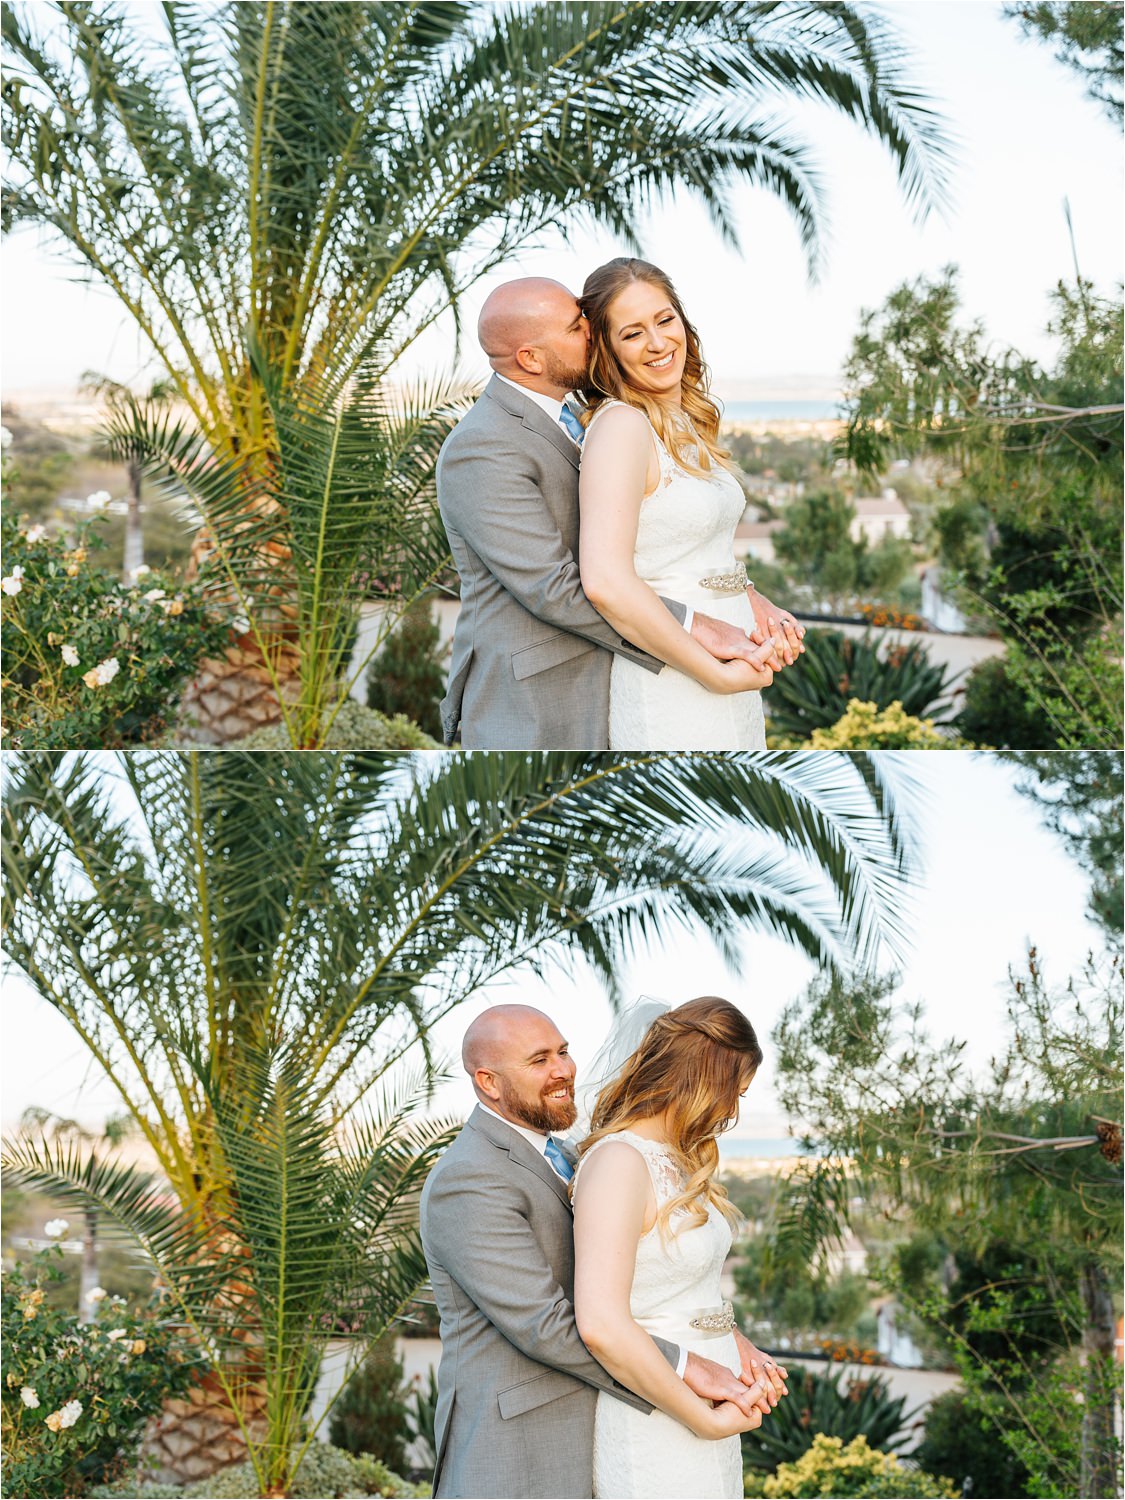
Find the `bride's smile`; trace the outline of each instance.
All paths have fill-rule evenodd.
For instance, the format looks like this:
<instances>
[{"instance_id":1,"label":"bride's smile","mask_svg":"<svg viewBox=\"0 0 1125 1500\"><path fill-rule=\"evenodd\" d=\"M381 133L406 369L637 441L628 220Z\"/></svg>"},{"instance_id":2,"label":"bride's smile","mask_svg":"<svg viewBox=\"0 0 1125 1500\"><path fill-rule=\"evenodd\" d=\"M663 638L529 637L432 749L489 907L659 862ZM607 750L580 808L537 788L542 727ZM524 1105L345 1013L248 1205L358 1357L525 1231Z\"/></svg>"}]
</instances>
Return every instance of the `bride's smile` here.
<instances>
[{"instance_id":1,"label":"bride's smile","mask_svg":"<svg viewBox=\"0 0 1125 1500\"><path fill-rule=\"evenodd\" d=\"M661 400L678 406L686 353L686 337L683 322L660 288L647 281L637 280L628 285L614 298L611 308L611 346L626 379L634 388L654 395Z\"/></svg>"}]
</instances>

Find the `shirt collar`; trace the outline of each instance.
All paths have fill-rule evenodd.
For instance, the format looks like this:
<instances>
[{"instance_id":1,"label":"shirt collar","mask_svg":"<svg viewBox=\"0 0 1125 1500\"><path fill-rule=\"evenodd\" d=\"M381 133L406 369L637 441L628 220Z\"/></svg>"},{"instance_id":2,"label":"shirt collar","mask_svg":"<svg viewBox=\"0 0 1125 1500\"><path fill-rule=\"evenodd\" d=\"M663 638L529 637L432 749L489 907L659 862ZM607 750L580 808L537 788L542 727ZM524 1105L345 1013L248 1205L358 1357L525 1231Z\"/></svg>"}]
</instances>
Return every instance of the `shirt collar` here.
<instances>
[{"instance_id":1,"label":"shirt collar","mask_svg":"<svg viewBox=\"0 0 1125 1500\"><path fill-rule=\"evenodd\" d=\"M523 386L496 372L496 378L502 381L521 393L537 405L555 422L559 422L562 409L563 401L543 394Z\"/></svg>"},{"instance_id":2,"label":"shirt collar","mask_svg":"<svg viewBox=\"0 0 1125 1500\"><path fill-rule=\"evenodd\" d=\"M533 1146L540 1155L544 1155L549 1137L522 1125L509 1120L481 1101L478 1106L522 1136Z\"/></svg>"}]
</instances>

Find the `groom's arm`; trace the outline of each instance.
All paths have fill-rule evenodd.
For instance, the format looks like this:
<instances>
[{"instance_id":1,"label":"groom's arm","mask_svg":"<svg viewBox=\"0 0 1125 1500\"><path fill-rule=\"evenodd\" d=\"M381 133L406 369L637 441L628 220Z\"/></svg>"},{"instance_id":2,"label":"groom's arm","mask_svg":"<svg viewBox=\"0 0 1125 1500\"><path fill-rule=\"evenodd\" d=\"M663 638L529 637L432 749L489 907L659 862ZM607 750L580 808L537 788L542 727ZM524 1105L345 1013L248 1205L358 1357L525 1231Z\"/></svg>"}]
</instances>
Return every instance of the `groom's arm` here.
<instances>
[{"instance_id":1,"label":"groom's arm","mask_svg":"<svg viewBox=\"0 0 1125 1500\"><path fill-rule=\"evenodd\" d=\"M426 1217L426 1251L500 1333L530 1359L587 1383L647 1412L652 1406L618 1383L591 1355L577 1332L573 1306L547 1264L519 1199L480 1182L473 1192L464 1176L446 1188L440 1181L431 1181ZM680 1357L680 1347L661 1339L652 1340L675 1371Z\"/></svg>"},{"instance_id":2,"label":"groom's arm","mask_svg":"<svg viewBox=\"0 0 1125 1500\"><path fill-rule=\"evenodd\" d=\"M502 460L475 437L448 448L442 457L439 484L442 514L448 528L463 538L502 586L530 613L548 624L584 638L601 647L624 655L655 672L664 664L626 641L593 607L583 592L577 561L561 535L542 496L535 464L526 451L505 450ZM681 626L688 618L685 604L664 598L663 602Z\"/></svg>"}]
</instances>

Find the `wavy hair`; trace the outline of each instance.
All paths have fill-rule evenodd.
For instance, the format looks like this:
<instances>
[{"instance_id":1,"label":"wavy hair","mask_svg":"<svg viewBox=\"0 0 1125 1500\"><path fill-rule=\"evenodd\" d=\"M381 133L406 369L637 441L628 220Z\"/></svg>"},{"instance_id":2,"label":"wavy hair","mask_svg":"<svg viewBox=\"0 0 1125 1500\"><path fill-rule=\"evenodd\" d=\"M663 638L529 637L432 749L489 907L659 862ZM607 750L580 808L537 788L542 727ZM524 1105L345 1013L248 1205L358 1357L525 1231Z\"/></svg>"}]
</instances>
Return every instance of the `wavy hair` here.
<instances>
[{"instance_id":1,"label":"wavy hair","mask_svg":"<svg viewBox=\"0 0 1125 1500\"><path fill-rule=\"evenodd\" d=\"M657 1018L615 1078L601 1090L594 1106L589 1134L578 1147L580 1157L602 1137L654 1116L667 1115L672 1155L686 1181L682 1191L659 1209L657 1221L664 1232L674 1212L688 1210L691 1226L707 1222L707 1204L714 1204L732 1224L740 1216L715 1178L719 1158L716 1137L737 1119L739 1098L761 1063L763 1054L752 1025L735 1005L719 997L705 996L691 1000Z\"/></svg>"},{"instance_id":2,"label":"wavy hair","mask_svg":"<svg viewBox=\"0 0 1125 1500\"><path fill-rule=\"evenodd\" d=\"M724 466L730 452L720 446L718 439L720 409L709 393L710 372L703 359L698 333L686 316L678 294L666 274L649 262L620 256L595 269L586 280L579 302L590 328L587 382L582 391L588 405L587 423L605 400L616 399L643 410L664 445L684 470L699 475L708 475L716 463ZM629 384L610 342L609 310L616 297L627 286L640 280L655 286L675 310L685 328L685 365L681 383L681 402L687 422L682 422L657 399Z\"/></svg>"}]
</instances>

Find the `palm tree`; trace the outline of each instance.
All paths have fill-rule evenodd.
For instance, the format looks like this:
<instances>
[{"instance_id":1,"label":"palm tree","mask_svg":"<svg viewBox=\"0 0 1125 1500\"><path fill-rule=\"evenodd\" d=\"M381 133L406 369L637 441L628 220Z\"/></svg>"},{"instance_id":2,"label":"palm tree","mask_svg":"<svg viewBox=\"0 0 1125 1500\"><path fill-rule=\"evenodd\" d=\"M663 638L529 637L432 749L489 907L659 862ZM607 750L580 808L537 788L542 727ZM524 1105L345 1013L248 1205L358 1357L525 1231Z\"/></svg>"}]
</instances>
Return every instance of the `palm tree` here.
<instances>
[{"instance_id":1,"label":"palm tree","mask_svg":"<svg viewBox=\"0 0 1125 1500\"><path fill-rule=\"evenodd\" d=\"M338 0L245 0L216 7L185 1L153 8L150 25L108 3L62 0L52 6L5 6L4 139L10 161L3 225L38 224L121 302L138 324L216 462L233 466L259 547L253 562L288 563L287 505L274 494L275 411L263 387L265 371L292 404L313 388L317 411L365 365L375 383L393 373L398 357L476 281L547 229L587 215L633 244L636 211L673 187L699 197L728 241L735 238L727 197L737 184L763 185L786 201L814 267L821 242L822 192L808 148L779 113L786 94L826 102L872 133L890 152L908 201L920 214L942 199L945 135L932 107L904 75L901 47L882 19L845 5L808 0L585 3L551 0L510 8L451 0L342 3ZM210 720L222 739L241 731L240 682L264 668L277 695L301 664L273 590L261 621L214 672ZM200 558L210 549L217 586L255 608L258 590L244 585L229 528L205 512ZM414 419L435 419L448 393L423 393ZM325 512L326 535L338 522L336 493Z\"/></svg>"},{"instance_id":2,"label":"palm tree","mask_svg":"<svg viewBox=\"0 0 1125 1500\"><path fill-rule=\"evenodd\" d=\"M104 1152L106 1145L115 1151L133 1128L133 1119L127 1115L108 1118L101 1132L91 1131L73 1119L61 1117L39 1106L32 1106L22 1113L19 1130L24 1134L37 1133L39 1137L78 1147L89 1162L96 1166L99 1148ZM98 1209L88 1202L81 1205L83 1220L82 1258L78 1294L78 1320L83 1323L93 1322L95 1315L95 1306L91 1295L100 1283L98 1264Z\"/></svg>"},{"instance_id":3,"label":"palm tree","mask_svg":"<svg viewBox=\"0 0 1125 1500\"><path fill-rule=\"evenodd\" d=\"M207 1098L214 1146L226 1166L229 1208L200 1217L169 1201L160 1180L134 1167L88 1155L58 1137L15 1140L4 1149L4 1166L17 1180L50 1192L129 1236L149 1260L175 1313L192 1330L210 1361L201 1389L217 1388L236 1421L264 1496L285 1495L326 1414L306 1429L303 1424L329 1339L345 1339L360 1351L383 1332L427 1274L417 1226L418 1197L430 1166L454 1134L452 1127L409 1120L418 1089L343 1130L309 1100L310 1083L290 1048L276 1042L244 1049L237 1087L209 1068L201 1054L184 1051L181 1061ZM169 1417L200 1417L198 1400L170 1402L148 1444L150 1457L168 1457ZM190 1446L194 1479L240 1451L228 1440L226 1448L208 1454L206 1443ZM175 1425L174 1458L184 1463L183 1423Z\"/></svg>"},{"instance_id":4,"label":"palm tree","mask_svg":"<svg viewBox=\"0 0 1125 1500\"><path fill-rule=\"evenodd\" d=\"M226 1285L222 1276L182 1289L190 1268L225 1265L231 1234L245 1259L259 1252L224 1121L234 1117L263 1161L273 1149L269 1112L254 1124L279 1070L301 1080L299 1113L317 1141L354 1120L366 1097L416 1047L429 1067L431 1028L477 989L516 967L589 961L613 992L619 963L653 931L705 930L736 969L741 932L754 926L790 940L830 970L872 957L880 942L899 943L902 887L910 872L909 838L885 758L823 754L692 755L615 758L606 755L136 754L13 757L4 802L5 940L9 959L75 1029L145 1136L177 1207L173 1219L145 1229L152 1193L108 1161L91 1168L42 1142L9 1148L10 1165L55 1191L74 1184L153 1245L169 1235L160 1268L178 1281L184 1313ZM192 1316L213 1344L213 1320L196 1307ZM270 1452L290 1451L275 1435Z\"/></svg>"},{"instance_id":5,"label":"palm tree","mask_svg":"<svg viewBox=\"0 0 1125 1500\"><path fill-rule=\"evenodd\" d=\"M133 417L147 428L175 397L173 383L165 377L151 382L148 392L139 397L127 386L97 371L86 371L81 378L80 390L103 398L110 413L126 418ZM130 484L124 535L122 577L126 585L133 580L144 563L143 545L142 486L148 459L147 449L136 445L121 447L117 445L105 449L112 456L120 456L125 464Z\"/></svg>"}]
</instances>

